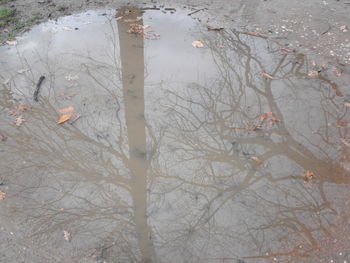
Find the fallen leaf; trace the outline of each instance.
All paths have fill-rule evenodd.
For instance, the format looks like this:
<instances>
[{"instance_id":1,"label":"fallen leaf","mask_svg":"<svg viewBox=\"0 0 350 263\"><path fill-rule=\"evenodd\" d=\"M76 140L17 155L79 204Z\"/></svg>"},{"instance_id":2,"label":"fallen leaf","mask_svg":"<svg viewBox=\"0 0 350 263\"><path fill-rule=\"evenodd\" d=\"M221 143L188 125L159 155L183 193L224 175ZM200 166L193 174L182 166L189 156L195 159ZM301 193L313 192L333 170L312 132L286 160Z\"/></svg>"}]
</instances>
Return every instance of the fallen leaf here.
<instances>
[{"instance_id":1,"label":"fallen leaf","mask_svg":"<svg viewBox=\"0 0 350 263\"><path fill-rule=\"evenodd\" d=\"M266 113L262 113L264 114L259 115L259 119L261 123L262 122L267 118L267 114Z\"/></svg>"},{"instance_id":2,"label":"fallen leaf","mask_svg":"<svg viewBox=\"0 0 350 263\"><path fill-rule=\"evenodd\" d=\"M63 30L69 31L73 31L74 29L70 27L66 26L62 27Z\"/></svg>"},{"instance_id":3,"label":"fallen leaf","mask_svg":"<svg viewBox=\"0 0 350 263\"><path fill-rule=\"evenodd\" d=\"M344 104L346 107L350 107L350 102L344 102Z\"/></svg>"},{"instance_id":4,"label":"fallen leaf","mask_svg":"<svg viewBox=\"0 0 350 263\"><path fill-rule=\"evenodd\" d=\"M342 73L338 68L334 68L333 72L335 75L335 76L339 77L343 74Z\"/></svg>"},{"instance_id":5,"label":"fallen leaf","mask_svg":"<svg viewBox=\"0 0 350 263\"><path fill-rule=\"evenodd\" d=\"M312 71L309 71L308 76L313 77L320 75L319 74L319 72L314 70L310 70Z\"/></svg>"},{"instance_id":6,"label":"fallen leaf","mask_svg":"<svg viewBox=\"0 0 350 263\"><path fill-rule=\"evenodd\" d=\"M204 47L204 44L200 41L193 41L192 44L193 47L198 48Z\"/></svg>"},{"instance_id":7,"label":"fallen leaf","mask_svg":"<svg viewBox=\"0 0 350 263\"><path fill-rule=\"evenodd\" d=\"M60 113L64 114L69 113L73 111L74 111L74 107L70 106L66 108L64 108L59 110Z\"/></svg>"},{"instance_id":8,"label":"fallen leaf","mask_svg":"<svg viewBox=\"0 0 350 263\"><path fill-rule=\"evenodd\" d=\"M147 30L151 29L151 26L149 25L144 25L143 28L143 30Z\"/></svg>"},{"instance_id":9,"label":"fallen leaf","mask_svg":"<svg viewBox=\"0 0 350 263\"><path fill-rule=\"evenodd\" d=\"M123 18L123 16L120 16L116 18L117 21Z\"/></svg>"},{"instance_id":10,"label":"fallen leaf","mask_svg":"<svg viewBox=\"0 0 350 263\"><path fill-rule=\"evenodd\" d=\"M70 92L64 93L65 92L61 93L58 95L61 99L66 100L70 99L76 95L78 94L75 92Z\"/></svg>"},{"instance_id":11,"label":"fallen leaf","mask_svg":"<svg viewBox=\"0 0 350 263\"><path fill-rule=\"evenodd\" d=\"M261 74L260 72L261 76L265 77L263 78L271 79L271 80L276 79L269 74L265 72L261 72Z\"/></svg>"},{"instance_id":12,"label":"fallen leaf","mask_svg":"<svg viewBox=\"0 0 350 263\"><path fill-rule=\"evenodd\" d=\"M304 177L304 183L306 184L310 182L310 180L314 178L315 176L315 175L312 171L308 170L306 172L305 170Z\"/></svg>"},{"instance_id":13,"label":"fallen leaf","mask_svg":"<svg viewBox=\"0 0 350 263\"><path fill-rule=\"evenodd\" d=\"M262 160L261 160L257 157L254 156L250 158L257 163L259 165L263 163Z\"/></svg>"},{"instance_id":14,"label":"fallen leaf","mask_svg":"<svg viewBox=\"0 0 350 263\"><path fill-rule=\"evenodd\" d=\"M211 26L207 26L208 31L220 31L224 29L225 28L219 27L221 28L216 28Z\"/></svg>"},{"instance_id":15,"label":"fallen leaf","mask_svg":"<svg viewBox=\"0 0 350 263\"><path fill-rule=\"evenodd\" d=\"M13 46L17 45L17 41L16 40L12 40L12 41L9 40L5 42L8 43L6 44Z\"/></svg>"},{"instance_id":16,"label":"fallen leaf","mask_svg":"<svg viewBox=\"0 0 350 263\"><path fill-rule=\"evenodd\" d=\"M72 117L72 113L68 113L68 114L61 115L57 121L58 124L64 123L65 122L71 118Z\"/></svg>"},{"instance_id":17,"label":"fallen leaf","mask_svg":"<svg viewBox=\"0 0 350 263\"><path fill-rule=\"evenodd\" d=\"M341 25L339 29L344 32L347 32L347 28L344 24L342 27Z\"/></svg>"},{"instance_id":18,"label":"fallen leaf","mask_svg":"<svg viewBox=\"0 0 350 263\"><path fill-rule=\"evenodd\" d=\"M0 192L0 200L4 200L6 197L6 193L5 193L1 191Z\"/></svg>"},{"instance_id":19,"label":"fallen leaf","mask_svg":"<svg viewBox=\"0 0 350 263\"><path fill-rule=\"evenodd\" d=\"M64 238L66 241L70 241L71 235L69 232L64 230L63 232Z\"/></svg>"},{"instance_id":20,"label":"fallen leaf","mask_svg":"<svg viewBox=\"0 0 350 263\"><path fill-rule=\"evenodd\" d=\"M10 114L15 116L27 110L28 108L27 106L23 104L19 104L16 109L11 110Z\"/></svg>"},{"instance_id":21,"label":"fallen leaf","mask_svg":"<svg viewBox=\"0 0 350 263\"><path fill-rule=\"evenodd\" d=\"M25 119L21 116L20 116L16 118L15 122L16 126L20 126L24 121L25 123Z\"/></svg>"}]
</instances>

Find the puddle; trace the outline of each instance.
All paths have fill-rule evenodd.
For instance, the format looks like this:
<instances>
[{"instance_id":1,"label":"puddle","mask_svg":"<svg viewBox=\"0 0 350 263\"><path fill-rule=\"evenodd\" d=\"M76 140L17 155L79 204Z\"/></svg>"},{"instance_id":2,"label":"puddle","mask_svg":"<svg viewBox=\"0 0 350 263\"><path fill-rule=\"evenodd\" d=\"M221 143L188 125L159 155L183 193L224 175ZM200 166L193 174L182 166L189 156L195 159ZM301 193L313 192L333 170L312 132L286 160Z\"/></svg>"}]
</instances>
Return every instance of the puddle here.
<instances>
[{"instance_id":1,"label":"puddle","mask_svg":"<svg viewBox=\"0 0 350 263\"><path fill-rule=\"evenodd\" d=\"M345 87L349 83L345 74L336 79L323 71L312 76L313 69L307 56L283 48L260 35L229 30L208 30L185 14L148 10L143 13L137 9L120 9L117 14L113 11L93 11L66 17L37 26L18 40L18 45L0 47L1 78L0 113L0 147L1 180L0 190L7 195L1 202L2 236L14 235L3 249L1 259L8 262L22 257L37 262L328 262L348 258L350 241L349 222L349 112L350 98ZM74 107L65 123L57 124L59 110ZM40 76L45 76L36 102L32 99ZM24 247L36 253L9 251L10 244ZM192 41L201 41L205 47L194 48Z\"/></svg>"}]
</instances>

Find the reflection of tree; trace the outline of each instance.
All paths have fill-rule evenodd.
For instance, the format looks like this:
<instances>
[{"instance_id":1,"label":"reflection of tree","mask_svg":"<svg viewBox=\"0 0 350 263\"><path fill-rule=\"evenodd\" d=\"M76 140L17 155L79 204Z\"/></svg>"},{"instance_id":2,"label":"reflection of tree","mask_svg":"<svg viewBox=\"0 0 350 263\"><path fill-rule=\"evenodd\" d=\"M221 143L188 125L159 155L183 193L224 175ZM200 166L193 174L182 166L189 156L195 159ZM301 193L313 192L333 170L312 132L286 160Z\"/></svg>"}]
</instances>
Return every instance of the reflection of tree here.
<instances>
[{"instance_id":1,"label":"reflection of tree","mask_svg":"<svg viewBox=\"0 0 350 263\"><path fill-rule=\"evenodd\" d=\"M67 124L61 127L56 126L53 118L56 114L52 102L56 103L57 98L41 99L41 105L29 108L30 120L19 129L13 129L8 119L5 131L11 139L5 144L7 163L4 167L8 176L18 169L34 175L24 178L18 171L11 184L17 186L18 193L25 201L25 205L19 209L26 212L33 225L31 236L49 236L53 231L65 229L72 232L81 243L79 246L90 245L84 237L101 244L100 251L95 253L94 257L104 257L107 249L114 249L120 260L151 262L154 254L151 242L151 233L147 221L147 181L146 138L143 95L144 84L143 35L131 35L127 33L130 24L136 23L142 26L142 13L137 9L125 9L118 10L117 16L122 15L123 19L118 21L121 66L122 70L122 89L118 89L118 78L106 78L107 74L119 68L118 57L113 57L111 61L101 61L90 56L79 58L87 75L103 96L115 99L113 103L116 107L115 114L97 112L97 119L87 118L81 122L82 127ZM8 88L4 86L1 106L5 109L14 109L17 105ZM111 115L113 119L106 130L105 125ZM116 41L112 37L115 50ZM112 90L109 84L114 84Z\"/></svg>"},{"instance_id":2,"label":"reflection of tree","mask_svg":"<svg viewBox=\"0 0 350 263\"><path fill-rule=\"evenodd\" d=\"M130 158L129 163L129 167L131 174L131 178L130 191L133 199L135 228L137 233L142 256L142 262L151 262L153 250L151 242L151 231L147 221L147 171L148 165L146 159L146 126L144 112L144 72L143 35L139 34L132 35L127 32L131 24L136 22L123 22L124 19L118 21L118 27L121 58L123 89L128 142ZM143 15L139 10L125 8L120 10L117 14L118 17L123 16L127 19L136 20ZM136 24L143 26L142 19ZM125 15L126 11L130 14Z\"/></svg>"},{"instance_id":3,"label":"reflection of tree","mask_svg":"<svg viewBox=\"0 0 350 263\"><path fill-rule=\"evenodd\" d=\"M342 212L332 194L345 189L341 184L348 184L347 171L337 164L340 159L336 142L339 131L343 139L346 134L344 127L330 127L328 123L347 121L345 114L336 114L334 108L340 108L333 90L325 89L325 81L309 82L305 73L305 58L299 55L280 56L266 52L266 40L234 32L215 35L215 40L209 36L205 44L211 48L216 70L210 83L190 83L183 92L159 88L166 117L160 126L144 106L144 82L143 41L141 35L131 35L125 32L131 23L119 19L118 26L121 55L122 81L107 78L120 68L115 56L111 63L91 58L84 58L86 75L100 91L100 96L115 99L113 106L83 117L77 123L58 126L54 123L55 108L51 100L42 99L40 105L28 110L28 121L17 129L3 116L5 131L9 138L4 145L3 159L5 174L13 174L11 184L25 203L21 208L33 225L33 236L49 236L56 230L69 230L81 249L101 244L99 257L106 257L106 250L119 257L116 261L156 261L155 257L172 262L233 262L244 257L247 262L266 260L310 260L322 246L321 240L330 236L338 221L334 218ZM289 111L288 102L307 101L305 86L311 85L310 89L321 98L321 102L299 105L296 113ZM0 101L3 109L15 108L15 103L9 89L4 89ZM266 121L258 128L259 115L270 110L281 121L270 124ZM295 115L314 106L320 113L315 120L301 116L299 121ZM302 176L305 170L311 170L317 175L310 185L304 185ZM135 9L126 17L131 21L141 15ZM269 72L276 80L262 79L260 72ZM251 157L257 157L264 162L260 166ZM120 9L117 16L125 15L126 9Z\"/></svg>"},{"instance_id":4,"label":"reflection of tree","mask_svg":"<svg viewBox=\"0 0 350 263\"><path fill-rule=\"evenodd\" d=\"M217 222L222 221L226 210L231 208L241 212L239 205L232 204L232 200L240 200L240 194L245 194L244 206L239 225L233 229L243 229L237 232L231 244L239 237L245 236L244 241L256 245L261 255L277 245L271 240L288 241L289 247L284 251L255 258L267 258L288 255L287 259L301 260L309 255L316 257L311 251L319 251L320 241L324 236L329 236L338 212L330 200L329 191L325 190L326 184L343 184L349 182L347 169L338 164L340 160L337 141L341 135L323 123L337 122L346 120L344 114L332 117L332 104L337 103L335 97L324 96L320 106L311 103L301 108L306 110L310 107L320 107L321 111L315 120L309 120L309 125L292 127L299 113L289 112L283 103L284 93L303 101L304 92L294 88L302 82L299 77L307 77L299 54L294 61L290 60L290 56L282 55L280 61L275 65L265 59L266 54L260 54L259 46L264 45L266 41L249 38L242 34L234 32L214 41L210 37L207 44L213 47L213 55L222 78L210 86L193 85L188 87L188 94L182 95L169 91L169 96L173 103L169 108L172 128L169 136L177 146L179 162L187 163L190 168L196 166L191 182L186 174L180 183L194 185L199 181L203 184L190 190L205 198L203 211L197 214L191 225L192 231L207 232L209 236L228 236ZM248 129L258 123L259 115L270 110L282 121L271 125L265 123L260 129ZM303 185L302 175L305 170L313 170L317 175L317 180L311 189ZM257 155L265 164L270 163L270 169L259 167L250 158ZM330 82L320 78L319 86L314 88L318 95L323 93L324 86ZM281 80L264 79L260 77L260 72L268 72ZM225 46L221 50L214 46ZM245 129L238 129L233 127L248 127ZM313 128L318 132L312 133Z\"/></svg>"}]
</instances>

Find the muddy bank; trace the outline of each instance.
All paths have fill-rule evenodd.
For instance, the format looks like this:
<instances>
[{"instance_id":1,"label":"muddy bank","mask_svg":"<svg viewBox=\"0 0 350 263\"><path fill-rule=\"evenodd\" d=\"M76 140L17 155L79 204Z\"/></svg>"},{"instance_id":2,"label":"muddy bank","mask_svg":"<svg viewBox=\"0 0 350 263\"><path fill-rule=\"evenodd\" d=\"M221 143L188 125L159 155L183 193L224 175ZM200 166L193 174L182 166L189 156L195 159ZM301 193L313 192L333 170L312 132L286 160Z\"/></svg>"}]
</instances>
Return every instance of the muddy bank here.
<instances>
[{"instance_id":1,"label":"muddy bank","mask_svg":"<svg viewBox=\"0 0 350 263\"><path fill-rule=\"evenodd\" d=\"M81 0L69 1L47 0L1 0L0 7L15 11L11 20L2 27L0 38L2 42L26 31L35 24L62 16L91 9L116 8L122 5L132 5L143 7L163 6L180 9L189 9L189 12L200 10L192 16L207 24L229 28L262 33L282 43L305 52L313 52L322 62L329 61L343 65L350 65L350 21L349 17L350 5L347 0L333 1L295 1L271 0L265 1L261 0L243 1L216 1L212 3L208 1L185 1L181 0L173 1L109 1Z\"/></svg>"}]
</instances>

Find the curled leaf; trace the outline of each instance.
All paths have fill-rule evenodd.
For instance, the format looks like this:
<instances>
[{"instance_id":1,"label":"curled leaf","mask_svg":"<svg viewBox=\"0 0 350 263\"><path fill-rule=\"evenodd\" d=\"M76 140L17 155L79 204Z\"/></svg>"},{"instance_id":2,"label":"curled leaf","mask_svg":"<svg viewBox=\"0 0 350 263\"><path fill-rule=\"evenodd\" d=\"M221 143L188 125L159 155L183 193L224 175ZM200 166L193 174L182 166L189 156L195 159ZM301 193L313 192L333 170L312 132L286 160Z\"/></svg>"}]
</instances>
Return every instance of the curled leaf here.
<instances>
[{"instance_id":1,"label":"curled leaf","mask_svg":"<svg viewBox=\"0 0 350 263\"><path fill-rule=\"evenodd\" d=\"M258 157L254 156L250 158L257 163L259 165L263 163L262 160L261 161Z\"/></svg>"},{"instance_id":2,"label":"curled leaf","mask_svg":"<svg viewBox=\"0 0 350 263\"><path fill-rule=\"evenodd\" d=\"M198 48L204 47L204 44L200 41L193 41L192 44L193 47Z\"/></svg>"}]
</instances>

